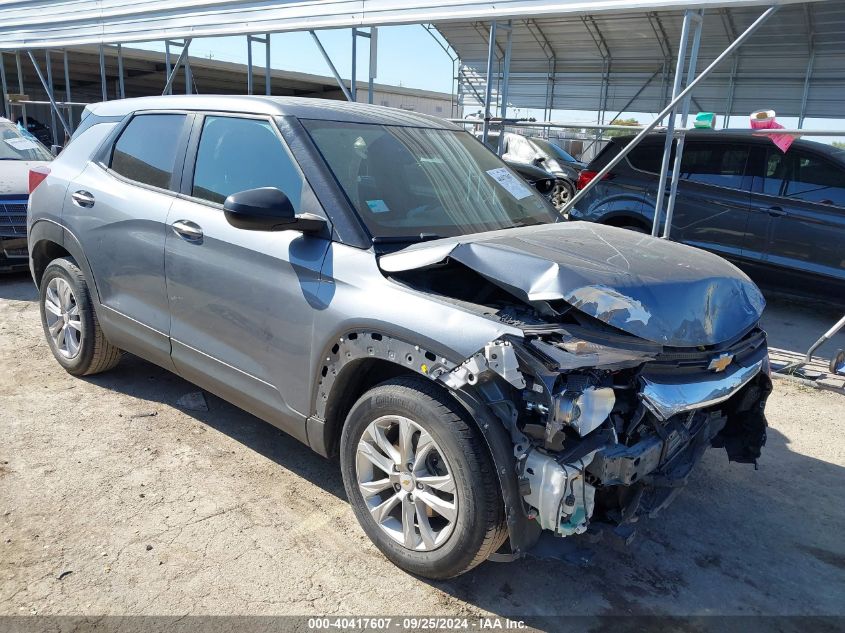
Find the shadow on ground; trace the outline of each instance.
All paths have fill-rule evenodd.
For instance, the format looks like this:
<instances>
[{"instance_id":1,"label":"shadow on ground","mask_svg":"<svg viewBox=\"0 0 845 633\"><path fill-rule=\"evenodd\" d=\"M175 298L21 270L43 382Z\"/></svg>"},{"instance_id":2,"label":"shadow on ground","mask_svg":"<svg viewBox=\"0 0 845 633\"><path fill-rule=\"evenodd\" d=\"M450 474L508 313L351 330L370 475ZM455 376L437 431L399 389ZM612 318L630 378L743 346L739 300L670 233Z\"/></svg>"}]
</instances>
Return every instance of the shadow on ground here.
<instances>
[{"instance_id":1,"label":"shadow on ground","mask_svg":"<svg viewBox=\"0 0 845 633\"><path fill-rule=\"evenodd\" d=\"M0 299L27 301L36 301L38 298L38 292L29 273L22 272L20 273L14 273L0 274Z\"/></svg>"},{"instance_id":2,"label":"shadow on ground","mask_svg":"<svg viewBox=\"0 0 845 633\"><path fill-rule=\"evenodd\" d=\"M762 325L767 333L770 347L803 353L824 333L842 317L843 309L826 303L810 300L802 300L775 295L767 295L767 306L762 319ZM826 358L831 358L837 349L845 348L845 329L819 349L816 355Z\"/></svg>"}]
</instances>

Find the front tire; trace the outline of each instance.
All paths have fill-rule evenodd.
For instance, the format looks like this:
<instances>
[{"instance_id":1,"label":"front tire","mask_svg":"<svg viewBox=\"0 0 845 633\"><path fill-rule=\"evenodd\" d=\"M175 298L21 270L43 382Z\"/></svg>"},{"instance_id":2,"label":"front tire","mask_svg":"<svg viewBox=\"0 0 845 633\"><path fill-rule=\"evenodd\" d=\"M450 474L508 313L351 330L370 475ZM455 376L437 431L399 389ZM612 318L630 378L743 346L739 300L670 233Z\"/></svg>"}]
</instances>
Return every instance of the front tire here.
<instances>
[{"instance_id":1,"label":"front tire","mask_svg":"<svg viewBox=\"0 0 845 633\"><path fill-rule=\"evenodd\" d=\"M367 535L384 555L403 570L432 579L451 578L472 569L500 547L506 537L503 502L491 458L484 442L475 426L451 398L434 384L416 377L401 377L381 384L363 395L349 413L341 438L340 452L342 473L347 496L358 520Z\"/></svg>"},{"instance_id":2,"label":"front tire","mask_svg":"<svg viewBox=\"0 0 845 633\"><path fill-rule=\"evenodd\" d=\"M71 374L77 376L96 374L112 368L119 362L122 352L108 341L100 328L86 280L83 273L71 258L61 258L53 261L46 268L40 284L40 311L45 337L56 360Z\"/></svg>"}]
</instances>

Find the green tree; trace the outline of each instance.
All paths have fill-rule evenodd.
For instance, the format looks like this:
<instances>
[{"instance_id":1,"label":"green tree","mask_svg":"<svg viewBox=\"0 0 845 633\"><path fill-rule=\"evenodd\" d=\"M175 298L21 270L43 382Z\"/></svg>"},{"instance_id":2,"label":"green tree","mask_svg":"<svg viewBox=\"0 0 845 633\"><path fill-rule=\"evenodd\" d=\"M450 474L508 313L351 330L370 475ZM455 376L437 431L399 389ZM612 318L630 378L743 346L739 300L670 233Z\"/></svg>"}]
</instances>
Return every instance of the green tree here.
<instances>
[{"instance_id":1,"label":"green tree","mask_svg":"<svg viewBox=\"0 0 845 633\"><path fill-rule=\"evenodd\" d=\"M640 122L633 118L628 119L615 119L611 121L610 125L629 126L640 126ZM607 130L604 134L605 137L609 137L624 136L635 133L634 131L628 132L620 130Z\"/></svg>"},{"instance_id":2,"label":"green tree","mask_svg":"<svg viewBox=\"0 0 845 633\"><path fill-rule=\"evenodd\" d=\"M845 142L835 141L832 144L832 146L837 148L840 149L845 149Z\"/></svg>"}]
</instances>

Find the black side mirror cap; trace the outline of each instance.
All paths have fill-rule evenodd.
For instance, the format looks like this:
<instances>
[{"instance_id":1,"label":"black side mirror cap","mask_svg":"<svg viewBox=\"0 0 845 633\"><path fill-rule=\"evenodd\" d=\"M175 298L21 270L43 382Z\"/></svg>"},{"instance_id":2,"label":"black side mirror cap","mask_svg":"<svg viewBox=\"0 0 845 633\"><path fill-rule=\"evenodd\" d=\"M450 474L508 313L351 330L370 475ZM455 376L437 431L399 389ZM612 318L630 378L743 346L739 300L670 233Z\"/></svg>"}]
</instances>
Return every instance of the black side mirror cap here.
<instances>
[{"instance_id":1,"label":"black side mirror cap","mask_svg":"<svg viewBox=\"0 0 845 633\"><path fill-rule=\"evenodd\" d=\"M292 204L286 194L276 188L264 187L235 193L227 197L223 206L226 217L231 225L241 229L266 231L297 230L307 233L320 232L326 225L325 219L317 215L309 213L296 214Z\"/></svg>"}]
</instances>

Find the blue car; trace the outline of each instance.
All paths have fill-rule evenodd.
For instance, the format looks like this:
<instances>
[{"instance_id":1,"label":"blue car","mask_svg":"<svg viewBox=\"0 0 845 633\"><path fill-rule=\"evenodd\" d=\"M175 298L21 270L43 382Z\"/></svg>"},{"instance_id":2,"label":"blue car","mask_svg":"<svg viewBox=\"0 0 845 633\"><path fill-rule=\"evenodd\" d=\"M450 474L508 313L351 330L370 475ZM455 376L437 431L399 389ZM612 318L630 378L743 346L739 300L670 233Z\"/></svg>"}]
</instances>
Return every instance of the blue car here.
<instances>
[{"instance_id":1,"label":"blue car","mask_svg":"<svg viewBox=\"0 0 845 633\"><path fill-rule=\"evenodd\" d=\"M762 286L787 293L845 301L845 151L820 143L796 140L785 154L767 138L709 131L688 133L685 144L670 237L674 240L719 254L737 265ZM628 154L569 214L569 220L584 220L646 232L651 231L665 135L650 135ZM634 137L619 137L613 139L579 176L578 186L581 190Z\"/></svg>"}]
</instances>

